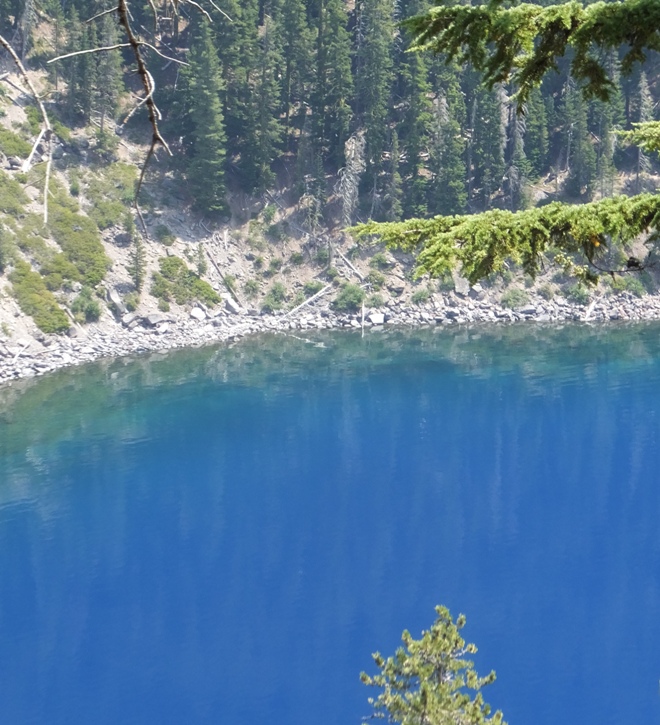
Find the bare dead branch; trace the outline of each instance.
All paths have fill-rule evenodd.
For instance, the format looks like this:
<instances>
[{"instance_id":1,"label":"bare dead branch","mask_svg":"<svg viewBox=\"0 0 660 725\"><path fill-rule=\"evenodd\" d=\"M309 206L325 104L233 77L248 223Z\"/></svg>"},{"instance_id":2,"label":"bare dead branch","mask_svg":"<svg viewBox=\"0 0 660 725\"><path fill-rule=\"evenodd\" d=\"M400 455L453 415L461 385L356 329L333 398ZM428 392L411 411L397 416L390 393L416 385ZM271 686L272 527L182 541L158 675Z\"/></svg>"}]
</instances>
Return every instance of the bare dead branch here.
<instances>
[{"instance_id":1,"label":"bare dead branch","mask_svg":"<svg viewBox=\"0 0 660 725\"><path fill-rule=\"evenodd\" d=\"M232 18L223 10L212 0L209 0L209 2L212 6L212 7L223 15L229 22L233 22Z\"/></svg>"},{"instance_id":2,"label":"bare dead branch","mask_svg":"<svg viewBox=\"0 0 660 725\"><path fill-rule=\"evenodd\" d=\"M90 23L106 15L116 13L116 7L112 7L98 13L84 22Z\"/></svg>"},{"instance_id":3,"label":"bare dead branch","mask_svg":"<svg viewBox=\"0 0 660 725\"><path fill-rule=\"evenodd\" d=\"M9 42L0 34L0 45L8 52L17 68L22 78L36 102L43 120L43 136L46 147L47 165L43 196L44 196L44 201L43 205L44 209L43 216L45 225L48 221L48 201L50 170L52 158L52 129L49 118L44 105L33 84L23 64L15 51Z\"/></svg>"},{"instance_id":4,"label":"bare dead branch","mask_svg":"<svg viewBox=\"0 0 660 725\"><path fill-rule=\"evenodd\" d=\"M56 57L48 60L46 64L49 64L70 58L83 55L103 52L115 50L127 47L131 47L131 43L120 43L109 46L99 46L92 48L76 51L62 55Z\"/></svg>"}]
</instances>

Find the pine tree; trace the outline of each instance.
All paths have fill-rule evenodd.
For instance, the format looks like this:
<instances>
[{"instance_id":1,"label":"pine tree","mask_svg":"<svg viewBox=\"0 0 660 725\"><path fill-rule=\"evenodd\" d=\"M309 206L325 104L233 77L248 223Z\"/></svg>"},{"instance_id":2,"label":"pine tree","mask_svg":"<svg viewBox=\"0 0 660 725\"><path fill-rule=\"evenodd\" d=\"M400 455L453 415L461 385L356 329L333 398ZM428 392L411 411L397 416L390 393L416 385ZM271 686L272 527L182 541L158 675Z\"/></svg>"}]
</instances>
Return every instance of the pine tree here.
<instances>
[{"instance_id":1,"label":"pine tree","mask_svg":"<svg viewBox=\"0 0 660 725\"><path fill-rule=\"evenodd\" d=\"M353 80L351 70L351 51L350 36L347 28L348 20L345 7L342 0L316 0L311 8L316 30L315 87L310 100L312 113L311 137L323 159L328 160L338 166L342 163L344 144L349 135L349 128L352 116L351 104L353 91Z\"/></svg>"},{"instance_id":2,"label":"pine tree","mask_svg":"<svg viewBox=\"0 0 660 725\"><path fill-rule=\"evenodd\" d=\"M645 123L653 120L653 99L650 92L648 81L646 74L642 71L639 78L636 97L636 108L635 121L639 123ZM641 146L637 146L636 151L635 167L636 175L636 193L642 192L642 184L641 175L650 171L651 166L650 159Z\"/></svg>"},{"instance_id":3,"label":"pine tree","mask_svg":"<svg viewBox=\"0 0 660 725\"><path fill-rule=\"evenodd\" d=\"M387 125L393 77L392 60L394 25L392 0L361 0L357 6L356 41L356 114L359 127L365 129L367 167L364 178L365 189L371 196L371 215L373 217L379 195L379 176L383 168L383 157L389 135Z\"/></svg>"},{"instance_id":4,"label":"pine tree","mask_svg":"<svg viewBox=\"0 0 660 725\"><path fill-rule=\"evenodd\" d=\"M433 176L429 191L429 212L435 214L459 214L465 212L467 200L465 154L465 141L461 130L466 120L465 100L460 87L458 70L454 67L444 66L437 77L438 81L438 91L433 103L434 117L434 130L431 143L430 166Z\"/></svg>"},{"instance_id":5,"label":"pine tree","mask_svg":"<svg viewBox=\"0 0 660 725\"><path fill-rule=\"evenodd\" d=\"M534 176L539 177L547 170L549 146L548 133L548 116L546 112L546 104L539 89L535 88L531 93L525 111L526 134L525 139L525 145L526 155L530 165L530 173Z\"/></svg>"},{"instance_id":6,"label":"pine tree","mask_svg":"<svg viewBox=\"0 0 660 725\"><path fill-rule=\"evenodd\" d=\"M97 58L97 82L95 106L100 116L100 133L102 137L106 132L106 119L113 120L116 112L123 85L121 73L121 57L117 49L99 54ZM101 19L100 32L101 43L105 46L111 46L117 43L118 37L116 21L107 15Z\"/></svg>"},{"instance_id":7,"label":"pine tree","mask_svg":"<svg viewBox=\"0 0 660 725\"><path fill-rule=\"evenodd\" d=\"M568 176L566 184L566 192L573 197L589 200L593 194L596 171L596 156L588 126L588 119L587 114L588 104L572 78L569 78L566 84L563 111L566 167L568 171Z\"/></svg>"},{"instance_id":8,"label":"pine tree","mask_svg":"<svg viewBox=\"0 0 660 725\"><path fill-rule=\"evenodd\" d=\"M226 139L220 95L223 87L219 63L208 24L199 21L194 28L189 58L189 65L183 73L190 116L192 141L191 158L188 170L188 182L197 209L210 215L225 213L227 208L224 172Z\"/></svg>"},{"instance_id":9,"label":"pine tree","mask_svg":"<svg viewBox=\"0 0 660 725\"><path fill-rule=\"evenodd\" d=\"M476 117L473 131L474 137L473 158L475 191L478 195L478 202L482 208L486 209L490 207L495 194L501 187L505 171L504 149L506 144L506 139L502 133L503 129L502 116L504 111L501 86L491 91L484 89L479 89L476 95Z\"/></svg>"},{"instance_id":10,"label":"pine tree","mask_svg":"<svg viewBox=\"0 0 660 725\"><path fill-rule=\"evenodd\" d=\"M284 111L284 132L286 148L290 148L294 130L300 130L307 112L307 105L313 77L314 40L312 31L308 25L304 0L283 0L278 20L281 29L282 43L282 55L284 59L284 69L282 81L282 103Z\"/></svg>"},{"instance_id":11,"label":"pine tree","mask_svg":"<svg viewBox=\"0 0 660 725\"><path fill-rule=\"evenodd\" d=\"M403 209L401 201L403 195L402 188L402 179L399 171L400 163L400 154L397 131L393 129L390 150L390 159L387 188L385 197L386 209L386 218L390 221L398 221L401 217Z\"/></svg>"}]
</instances>

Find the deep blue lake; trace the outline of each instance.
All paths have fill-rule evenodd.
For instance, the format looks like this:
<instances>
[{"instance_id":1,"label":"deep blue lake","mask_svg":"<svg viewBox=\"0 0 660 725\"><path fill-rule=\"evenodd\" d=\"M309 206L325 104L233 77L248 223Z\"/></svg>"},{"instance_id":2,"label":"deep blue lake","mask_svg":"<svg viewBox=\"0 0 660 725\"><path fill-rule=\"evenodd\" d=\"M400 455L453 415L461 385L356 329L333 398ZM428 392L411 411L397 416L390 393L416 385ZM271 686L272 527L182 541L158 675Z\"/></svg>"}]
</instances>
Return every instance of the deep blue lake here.
<instances>
[{"instance_id":1,"label":"deep blue lake","mask_svg":"<svg viewBox=\"0 0 660 725\"><path fill-rule=\"evenodd\" d=\"M374 672L370 653L393 654L406 627L415 636L432 623L439 602L468 617L464 636L480 648L475 660L482 675L495 668L498 680L483 695L513 725L599 725L660 723L660 324L632 326L399 331L253 338L237 345L100 363L0 389L0 723L61 725L106 724L356 725L370 712L359 672Z\"/></svg>"}]
</instances>

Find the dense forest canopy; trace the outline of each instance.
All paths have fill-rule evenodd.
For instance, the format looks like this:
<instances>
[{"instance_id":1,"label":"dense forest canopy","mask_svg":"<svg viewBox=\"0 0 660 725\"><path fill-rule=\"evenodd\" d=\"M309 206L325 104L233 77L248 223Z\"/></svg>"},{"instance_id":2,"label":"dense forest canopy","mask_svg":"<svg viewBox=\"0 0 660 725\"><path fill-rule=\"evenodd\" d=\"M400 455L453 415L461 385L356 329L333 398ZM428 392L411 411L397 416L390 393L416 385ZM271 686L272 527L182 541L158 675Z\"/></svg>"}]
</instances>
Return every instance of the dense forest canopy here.
<instances>
[{"instance_id":1,"label":"dense forest canopy","mask_svg":"<svg viewBox=\"0 0 660 725\"><path fill-rule=\"evenodd\" d=\"M209 216L226 215L228 191L260 195L283 186L309 210L309 224L344 225L355 221L398 222L403 219L466 215L456 222L365 228L389 241L423 253L421 271L436 273L465 256L459 250L470 223L507 225L498 210L515 212L556 200L584 203L653 190L657 163L651 151L658 138L640 137L635 124L656 121L658 102L658 4L653 0L550 6L543 2L506 7L499 3L432 7L424 0L358 0L355 4L336 0L224 0L220 11L208 5L211 24L191 7L161 2L156 25L149 2L130 3L133 21L142 38L188 66L166 61L144 48L156 85L163 132L175 153L171 165L184 180L199 211ZM0 29L35 67L54 55L118 42L120 31L112 14L102 14L93 22L85 22L110 6L101 0L0 0ZM97 124L106 136L126 111L125 90L137 90L128 50L75 56L49 66L59 113L68 124ZM532 253L545 250L545 240L594 259L607 247L608 236L632 229L635 234L655 219L654 201L641 196L631 217L628 202L606 204L607 220L592 206L597 225L576 227L576 215L556 233L546 223L557 218L554 207L515 218L520 238L529 223L538 231L516 255L533 271ZM510 250L494 239L485 248L480 225L469 237L471 248L481 250L466 272L474 279L495 268ZM46 16L54 22L54 50L35 29ZM408 51L429 46L435 53ZM618 132L631 131L626 144Z\"/></svg>"}]
</instances>

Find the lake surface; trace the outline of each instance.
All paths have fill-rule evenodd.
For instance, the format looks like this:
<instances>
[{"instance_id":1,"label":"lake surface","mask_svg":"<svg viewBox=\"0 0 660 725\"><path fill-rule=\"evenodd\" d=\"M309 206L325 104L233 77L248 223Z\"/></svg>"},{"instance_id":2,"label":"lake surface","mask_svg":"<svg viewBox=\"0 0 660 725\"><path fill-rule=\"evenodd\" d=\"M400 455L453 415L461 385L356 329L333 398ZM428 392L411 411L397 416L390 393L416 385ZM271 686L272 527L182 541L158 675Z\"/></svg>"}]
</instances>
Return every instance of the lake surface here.
<instances>
[{"instance_id":1,"label":"lake surface","mask_svg":"<svg viewBox=\"0 0 660 725\"><path fill-rule=\"evenodd\" d=\"M373 671L371 652L394 653L404 627L416 636L432 622L438 602L468 616L464 636L478 645L477 668L499 676L483 695L513 725L597 725L660 722L660 325L622 327L509 328L402 332L254 338L229 349L206 349L101 363L0 389L0 723L113 724L349 725L369 714L368 691L359 681L360 670Z\"/></svg>"}]
</instances>

